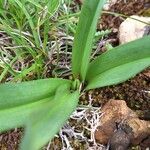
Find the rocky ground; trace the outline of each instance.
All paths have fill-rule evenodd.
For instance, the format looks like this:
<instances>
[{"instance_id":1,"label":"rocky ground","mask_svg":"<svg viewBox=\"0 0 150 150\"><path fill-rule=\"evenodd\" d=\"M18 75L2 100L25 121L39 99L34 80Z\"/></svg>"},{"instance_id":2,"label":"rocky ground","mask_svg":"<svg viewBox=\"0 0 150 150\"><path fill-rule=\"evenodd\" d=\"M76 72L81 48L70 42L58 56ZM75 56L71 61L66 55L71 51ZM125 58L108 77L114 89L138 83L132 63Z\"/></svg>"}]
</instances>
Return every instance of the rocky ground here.
<instances>
[{"instance_id":1,"label":"rocky ground","mask_svg":"<svg viewBox=\"0 0 150 150\"><path fill-rule=\"evenodd\" d=\"M80 106L77 110L77 112L72 115L69 123L63 128L59 134L59 136L54 139L51 144L48 145L44 148L52 150L56 149L58 150L64 148L71 150L101 149L105 149L109 148L116 150L120 148L121 150L128 149L138 149L136 150L145 149L150 147L150 85L150 68L148 68L134 78L122 84L115 86L107 87L90 91L82 96L80 100ZM125 1L121 0L112 5L108 11L126 15L130 16L134 15L150 17L150 2L147 0L130 0ZM125 20L124 16L112 15L105 12L102 17L101 21L98 25L98 30L111 29L112 32L104 39L105 42L109 42L113 46L119 45L119 28L121 23ZM22 134L22 129L16 129L0 135L0 150L17 150L19 141ZM73 135L69 137L67 133L72 133ZM105 51L104 45L100 48ZM76 5L82 5L80 4L78 0ZM113 109L113 108L117 108L113 111L109 111ZM82 105L89 107L82 107ZM88 130L88 128L92 129L94 130ZM98 130L96 131L95 126ZM122 144L120 147L120 142ZM92 125L92 121L94 122Z\"/></svg>"}]
</instances>

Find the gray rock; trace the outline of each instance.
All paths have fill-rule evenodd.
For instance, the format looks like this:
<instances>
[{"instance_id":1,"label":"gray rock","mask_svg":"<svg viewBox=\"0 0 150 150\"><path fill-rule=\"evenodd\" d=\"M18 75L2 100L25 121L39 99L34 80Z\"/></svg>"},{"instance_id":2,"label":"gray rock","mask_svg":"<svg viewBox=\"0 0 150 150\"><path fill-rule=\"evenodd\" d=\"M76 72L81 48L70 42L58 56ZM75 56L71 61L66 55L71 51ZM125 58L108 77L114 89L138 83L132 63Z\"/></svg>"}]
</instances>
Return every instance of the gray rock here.
<instances>
[{"instance_id":1,"label":"gray rock","mask_svg":"<svg viewBox=\"0 0 150 150\"><path fill-rule=\"evenodd\" d=\"M103 6L103 9L106 10L110 10L111 6L115 4L117 1L118 0L107 0L106 4Z\"/></svg>"},{"instance_id":2,"label":"gray rock","mask_svg":"<svg viewBox=\"0 0 150 150\"><path fill-rule=\"evenodd\" d=\"M150 24L150 17L146 17L134 16L130 16L135 19L128 18L120 25L119 30L119 38L120 44L122 44L138 39L144 36L145 35L146 35L150 34L150 25L147 24ZM136 21L139 20L141 21ZM142 21L144 22L139 22ZM145 22L147 23L142 23Z\"/></svg>"}]
</instances>

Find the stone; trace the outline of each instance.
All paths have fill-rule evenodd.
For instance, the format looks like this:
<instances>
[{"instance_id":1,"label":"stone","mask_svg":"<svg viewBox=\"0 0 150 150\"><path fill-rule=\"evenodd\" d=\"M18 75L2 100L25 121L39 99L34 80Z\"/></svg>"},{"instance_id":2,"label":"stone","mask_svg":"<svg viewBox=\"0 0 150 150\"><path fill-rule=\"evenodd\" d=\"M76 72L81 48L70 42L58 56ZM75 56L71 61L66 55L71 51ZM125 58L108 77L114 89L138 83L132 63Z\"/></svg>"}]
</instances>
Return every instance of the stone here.
<instances>
[{"instance_id":1,"label":"stone","mask_svg":"<svg viewBox=\"0 0 150 150\"><path fill-rule=\"evenodd\" d=\"M97 129L95 133L95 138L98 143L106 145L106 144L110 143L110 147L112 147L112 149L127 149L127 148L130 144L133 145L137 145L144 141L144 139L147 139L150 135L150 122L148 121L141 120L137 117L139 116L127 106L125 101L121 100L110 100L103 106L101 110L103 115L102 116L100 119L100 125Z\"/></svg>"},{"instance_id":2,"label":"stone","mask_svg":"<svg viewBox=\"0 0 150 150\"><path fill-rule=\"evenodd\" d=\"M142 17L133 15L133 16L130 17L132 18L128 18L123 22L122 22L119 28L119 37L118 35L120 43L121 44L123 44L137 39L141 38L145 35L146 35L150 34L150 25L147 25L149 24L150 24L150 17ZM136 20L141 20L140 21L138 21ZM130 19L133 18L135 19ZM142 22L139 22L142 21L144 21ZM144 22L147 22L145 23L143 23ZM148 24L146 24L146 23L148 23Z\"/></svg>"},{"instance_id":3,"label":"stone","mask_svg":"<svg viewBox=\"0 0 150 150\"><path fill-rule=\"evenodd\" d=\"M112 6L118 1L116 0L107 0L106 4L104 4L103 9L107 11L110 10L111 6Z\"/></svg>"},{"instance_id":4,"label":"stone","mask_svg":"<svg viewBox=\"0 0 150 150\"><path fill-rule=\"evenodd\" d=\"M106 144L108 143L108 141L111 137L116 128L116 123L118 123L130 116L131 117L137 117L137 116L132 110L128 108L125 101L121 100L109 100L102 108L102 110L101 110L103 114L100 120L100 124L101 124L98 128L98 129L95 133L95 137L99 143Z\"/></svg>"},{"instance_id":5,"label":"stone","mask_svg":"<svg viewBox=\"0 0 150 150\"><path fill-rule=\"evenodd\" d=\"M120 129L115 132L114 133L110 140L110 149L113 150L127 150L129 148L130 142L130 137L127 133Z\"/></svg>"},{"instance_id":6,"label":"stone","mask_svg":"<svg viewBox=\"0 0 150 150\"><path fill-rule=\"evenodd\" d=\"M129 126L130 126L131 129L133 134L131 140L132 145L137 145L143 141L141 140L148 138L146 137L150 136L150 122L148 121L141 120L137 118L130 118L126 120L126 124Z\"/></svg>"}]
</instances>

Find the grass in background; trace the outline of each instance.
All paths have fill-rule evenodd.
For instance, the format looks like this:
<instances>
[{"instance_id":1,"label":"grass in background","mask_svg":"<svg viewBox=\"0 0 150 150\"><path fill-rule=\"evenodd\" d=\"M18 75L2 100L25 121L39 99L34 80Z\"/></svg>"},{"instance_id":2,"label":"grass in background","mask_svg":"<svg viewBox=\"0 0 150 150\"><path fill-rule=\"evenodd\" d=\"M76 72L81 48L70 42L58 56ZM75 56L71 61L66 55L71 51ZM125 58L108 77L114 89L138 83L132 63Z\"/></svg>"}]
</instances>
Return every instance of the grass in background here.
<instances>
[{"instance_id":1,"label":"grass in background","mask_svg":"<svg viewBox=\"0 0 150 150\"><path fill-rule=\"evenodd\" d=\"M53 53L54 41L58 40L60 35L56 34L62 28L64 28L62 31L66 30L65 24L61 23L59 24L59 19L60 15L65 15L64 23L69 17L65 17L70 13L62 13L64 5L60 5L61 2L57 0L50 0L52 1L45 0L44 2L40 0L35 1L31 0L5 0L0 2L0 28L1 40L2 41L0 48L0 68L1 66L0 73L1 73L0 78L1 82L9 74L10 77L16 80L30 80L33 78L43 78L43 71L45 63L44 60L49 58L49 53ZM57 11L59 7L60 11ZM58 26L60 29L57 29Z\"/></svg>"}]
</instances>

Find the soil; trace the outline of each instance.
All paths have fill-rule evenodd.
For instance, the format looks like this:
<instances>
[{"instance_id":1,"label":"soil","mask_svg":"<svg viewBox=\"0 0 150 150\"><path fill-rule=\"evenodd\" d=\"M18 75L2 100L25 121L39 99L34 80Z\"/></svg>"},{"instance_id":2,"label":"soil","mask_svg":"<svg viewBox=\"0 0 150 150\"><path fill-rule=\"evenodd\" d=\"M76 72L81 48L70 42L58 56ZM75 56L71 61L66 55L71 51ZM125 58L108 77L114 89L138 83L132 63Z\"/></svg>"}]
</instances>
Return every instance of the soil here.
<instances>
[{"instance_id":1,"label":"soil","mask_svg":"<svg viewBox=\"0 0 150 150\"><path fill-rule=\"evenodd\" d=\"M108 101L111 99L124 100L127 102L128 107L137 112L142 119L146 120L150 120L150 93L147 91L150 91L150 68L149 68L144 71L132 79L116 86L106 87L90 91L81 97L80 104L88 104L89 99L89 95L90 93L93 99L93 106L98 106L98 107L102 106ZM116 4L112 6L110 11L112 11L123 14L128 15L139 14L137 15L143 14L148 8L149 10L149 1L145 0L128 0L125 4L123 0L122 1L118 1L117 4ZM0 150L17 150L19 141L22 134L21 130L14 130L7 132L0 135ZM106 14L102 15L102 20L100 24L98 25L99 29L112 29L112 31L114 31L114 29L118 29L118 28L120 24L123 20L123 18ZM84 143L80 143L74 140L75 141L71 141L74 146L74 150L85 150ZM113 45L118 45L118 41L117 32L113 32L107 37L109 39L116 39L111 41ZM59 138L55 138L52 144L58 145L58 147L61 147L61 145L58 139ZM140 144L137 148L137 149L141 149Z\"/></svg>"},{"instance_id":2,"label":"soil","mask_svg":"<svg viewBox=\"0 0 150 150\"><path fill-rule=\"evenodd\" d=\"M150 117L149 115L147 115L150 109L150 94L145 91L150 91L150 77L148 74L150 73L150 69L147 69L140 74L138 75L134 78L121 84L114 86L102 88L90 91L86 94L88 96L89 93L92 94L92 98L94 99L93 104L93 106L101 106L103 105L110 99L125 100L127 103L128 107L140 113L141 112L143 112L145 114L145 118L143 119L150 119L150 118L147 117ZM141 117L143 118L144 117L141 113Z\"/></svg>"},{"instance_id":3,"label":"soil","mask_svg":"<svg viewBox=\"0 0 150 150\"><path fill-rule=\"evenodd\" d=\"M147 9L146 5L148 1L146 0L132 0L128 1L130 0L125 1L123 0L119 0L118 2L111 7L110 12L114 12L120 14L127 15L125 16L138 15L142 15L143 12L144 14L145 9ZM116 15L116 16L108 14L104 14L102 17L102 21L100 22L102 22L100 27L106 29L113 28L117 28L119 27L121 23L124 19L123 17L119 16Z\"/></svg>"},{"instance_id":4,"label":"soil","mask_svg":"<svg viewBox=\"0 0 150 150\"><path fill-rule=\"evenodd\" d=\"M0 135L0 150L17 150L18 149L19 141L20 143L20 138L22 134L22 131L20 129L16 129L16 130L9 131Z\"/></svg>"}]
</instances>

